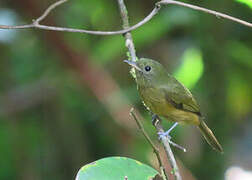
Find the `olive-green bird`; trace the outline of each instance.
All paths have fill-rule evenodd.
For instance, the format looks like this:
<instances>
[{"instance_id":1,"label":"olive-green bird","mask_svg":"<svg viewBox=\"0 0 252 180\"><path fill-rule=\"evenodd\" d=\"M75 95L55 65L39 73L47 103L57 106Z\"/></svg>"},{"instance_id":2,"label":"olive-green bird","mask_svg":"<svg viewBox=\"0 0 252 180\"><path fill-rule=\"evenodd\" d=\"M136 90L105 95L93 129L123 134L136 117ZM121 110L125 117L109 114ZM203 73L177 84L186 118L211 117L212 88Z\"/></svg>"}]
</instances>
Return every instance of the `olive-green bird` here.
<instances>
[{"instance_id":1,"label":"olive-green bird","mask_svg":"<svg viewBox=\"0 0 252 180\"><path fill-rule=\"evenodd\" d=\"M167 131L165 135L168 135L169 133L178 123L183 124L189 124L197 126L200 131L208 143L216 150L220 152L224 152L221 146L212 132L203 120L198 103L197 102L189 90L177 80L167 72L163 66L159 62L149 59L145 58L141 58L136 62L124 60L135 69L136 77L136 81L139 93L144 103L151 112L159 116L164 117L168 120L176 122L171 129Z\"/></svg>"}]
</instances>

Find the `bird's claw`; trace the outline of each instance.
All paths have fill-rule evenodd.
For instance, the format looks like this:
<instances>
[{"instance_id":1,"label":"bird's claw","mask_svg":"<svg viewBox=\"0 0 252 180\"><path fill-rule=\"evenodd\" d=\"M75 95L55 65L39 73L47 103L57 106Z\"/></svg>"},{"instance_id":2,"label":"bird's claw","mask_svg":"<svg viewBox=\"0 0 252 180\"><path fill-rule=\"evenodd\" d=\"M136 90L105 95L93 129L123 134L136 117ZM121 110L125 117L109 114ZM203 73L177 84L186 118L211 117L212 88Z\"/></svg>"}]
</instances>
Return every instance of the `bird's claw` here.
<instances>
[{"instance_id":1,"label":"bird's claw","mask_svg":"<svg viewBox=\"0 0 252 180\"><path fill-rule=\"evenodd\" d=\"M165 132L158 132L159 137L159 141L160 140L165 137L168 137L169 141L171 138L171 136L169 136L170 132L178 125L178 122L177 122L173 124L172 127Z\"/></svg>"},{"instance_id":2,"label":"bird's claw","mask_svg":"<svg viewBox=\"0 0 252 180\"><path fill-rule=\"evenodd\" d=\"M177 144L172 141L171 140L171 136L169 135L170 131L165 131L167 132L158 132L158 136L159 136L158 138L160 141L164 138L168 138L168 142L173 146L183 151L184 152L186 152L186 149L183 147Z\"/></svg>"}]
</instances>

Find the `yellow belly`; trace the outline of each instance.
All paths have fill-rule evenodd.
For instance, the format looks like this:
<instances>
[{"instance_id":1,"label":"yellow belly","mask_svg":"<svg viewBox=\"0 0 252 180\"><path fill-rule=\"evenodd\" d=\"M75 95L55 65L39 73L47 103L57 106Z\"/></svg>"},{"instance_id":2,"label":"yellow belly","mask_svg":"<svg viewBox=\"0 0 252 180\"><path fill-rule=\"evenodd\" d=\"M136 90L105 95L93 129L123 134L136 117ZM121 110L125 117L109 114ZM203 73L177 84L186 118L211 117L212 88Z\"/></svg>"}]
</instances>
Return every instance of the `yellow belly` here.
<instances>
[{"instance_id":1,"label":"yellow belly","mask_svg":"<svg viewBox=\"0 0 252 180\"><path fill-rule=\"evenodd\" d=\"M178 109L177 109L171 104L166 100L165 95L163 95L158 91L157 91L154 89L149 88L147 89L142 89L139 91L141 96L143 100L145 105L150 111L159 116L165 117L167 120L181 123L190 124L199 125L199 119L198 115L190 112ZM150 96L145 96L145 94L147 94Z\"/></svg>"},{"instance_id":2,"label":"yellow belly","mask_svg":"<svg viewBox=\"0 0 252 180\"><path fill-rule=\"evenodd\" d=\"M176 110L173 110L169 112L168 112L164 115L163 116L169 120L174 121L181 123L189 124L198 125L200 124L199 120L199 116L193 113L175 109Z\"/></svg>"}]
</instances>

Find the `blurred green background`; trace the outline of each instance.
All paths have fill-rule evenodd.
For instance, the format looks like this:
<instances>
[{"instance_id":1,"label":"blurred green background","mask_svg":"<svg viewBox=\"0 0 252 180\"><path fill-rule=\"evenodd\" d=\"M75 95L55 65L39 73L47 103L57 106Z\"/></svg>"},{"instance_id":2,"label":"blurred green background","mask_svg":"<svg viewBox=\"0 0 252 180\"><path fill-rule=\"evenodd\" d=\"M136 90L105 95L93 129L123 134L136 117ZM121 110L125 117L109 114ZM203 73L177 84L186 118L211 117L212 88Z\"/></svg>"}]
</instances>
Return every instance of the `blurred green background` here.
<instances>
[{"instance_id":1,"label":"blurred green background","mask_svg":"<svg viewBox=\"0 0 252 180\"><path fill-rule=\"evenodd\" d=\"M139 113L146 129L154 141L158 144L155 131L151 124L151 118L144 108L138 95L135 82L129 73L129 66L122 62L127 56L122 35L110 36L98 36L74 33L65 33L30 29L28 30L0 30L0 179L40 180L73 179L81 166L106 156L128 156L155 167L157 163L151 148L138 130L134 121L129 115L130 108L134 106ZM184 179L224 180L248 179L252 179L252 42L252 32L250 28L200 12L181 7L171 5L163 8L150 22L133 32L133 36L138 56L156 59L166 66L167 70L172 73L190 89L200 104L208 125L214 131L225 151L223 155L214 152L193 127L179 126L173 132L172 136L174 141L188 149L186 154L174 148ZM121 21L116 0L73 0L56 9L43 23L46 24L95 30L121 30ZM24 0L20 1L8 0L0 0L0 24L8 25L27 24L40 15L53 0ZM252 22L252 0L224 0L198 1L192 0L187 2L228 14ZM131 24L137 23L151 11L155 2L151 0L126 0ZM167 129L171 124L164 123Z\"/></svg>"}]
</instances>

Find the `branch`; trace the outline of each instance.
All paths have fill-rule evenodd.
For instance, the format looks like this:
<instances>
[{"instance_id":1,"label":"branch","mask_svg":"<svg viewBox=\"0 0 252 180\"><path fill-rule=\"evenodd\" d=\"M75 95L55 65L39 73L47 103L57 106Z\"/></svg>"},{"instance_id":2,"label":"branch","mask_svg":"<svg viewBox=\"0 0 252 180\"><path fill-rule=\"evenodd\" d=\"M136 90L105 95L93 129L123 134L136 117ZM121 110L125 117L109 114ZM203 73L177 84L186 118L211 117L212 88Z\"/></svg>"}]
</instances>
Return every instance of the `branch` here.
<instances>
[{"instance_id":1,"label":"branch","mask_svg":"<svg viewBox=\"0 0 252 180\"><path fill-rule=\"evenodd\" d=\"M76 33L80 33L98 35L115 35L124 34L131 31L136 29L140 27L152 19L158 12L160 8L156 6L150 13L148 16L147 16L141 21L133 26L127 28L122 30L114 31L93 31L89 30L72 28L60 27L44 25L41 25L40 22L46 18L50 13L53 10L58 6L68 1L69 0L59 0L48 7L42 15L38 18L34 20L33 19L33 23L25 25L12 26L4 25L0 25L0 29L27 29L34 28L52 31L71 32Z\"/></svg>"},{"instance_id":2,"label":"branch","mask_svg":"<svg viewBox=\"0 0 252 180\"><path fill-rule=\"evenodd\" d=\"M176 161L170 146L171 141L170 140L167 136L161 136L161 141L165 149L166 154L170 163L172 168L172 172L174 175L175 180L182 180ZM164 131L164 130L161 124L161 120L158 116L156 120L153 124L155 127L158 133L159 135L159 133L163 133Z\"/></svg>"},{"instance_id":3,"label":"branch","mask_svg":"<svg viewBox=\"0 0 252 180\"><path fill-rule=\"evenodd\" d=\"M230 16L222 13L220 13L216 11L211 10L197 6L181 2L173 0L162 0L159 2L157 2L157 5L162 5L173 4L185 7L199 11L200 11L210 14L215 15L218 19L218 17L222 17L222 18L230 20L241 24L249 27L252 27L252 23L247 22L243 20Z\"/></svg>"},{"instance_id":4,"label":"branch","mask_svg":"<svg viewBox=\"0 0 252 180\"><path fill-rule=\"evenodd\" d=\"M34 24L39 24L39 22L43 20L49 15L52 10L53 10L58 6L59 6L64 3L68 1L69 0L60 0L56 2L49 6L41 16L34 21L36 23Z\"/></svg>"},{"instance_id":5,"label":"branch","mask_svg":"<svg viewBox=\"0 0 252 180\"><path fill-rule=\"evenodd\" d=\"M152 19L159 11L161 7L161 5L173 4L177 5L204 12L206 13L215 15L215 16L230 20L238 23L251 28L252 27L252 23L247 22L242 20L222 13L197 6L177 1L171 0L162 0L156 3L156 5L149 15L144 18L143 20L136 24L130 27L126 28L122 30L114 31L94 31L82 29L70 28L52 26L42 25L39 23L46 18L50 13L53 10L58 6L68 1L69 0L60 0L49 6L41 16L33 21L33 23L25 25L13 26L4 25L0 25L0 29L27 29L34 28L53 31L70 32L83 33L87 34L100 35L113 35L124 34L128 32L132 31L140 27ZM123 0L118 0L118 2L122 1Z\"/></svg>"},{"instance_id":6,"label":"branch","mask_svg":"<svg viewBox=\"0 0 252 180\"><path fill-rule=\"evenodd\" d=\"M132 36L130 32L128 32L124 35L125 39L126 44L125 42L125 44L128 49L130 54L130 58L132 61L136 61L137 60L136 53L133 41ZM124 30L129 28L129 20L128 16L127 9L124 3L124 0L117 0L119 7L121 16L123 23L123 28ZM157 10L156 12L158 12Z\"/></svg>"},{"instance_id":7,"label":"branch","mask_svg":"<svg viewBox=\"0 0 252 180\"><path fill-rule=\"evenodd\" d=\"M145 131L143 126L140 120L138 120L136 116L133 111L134 111L133 107L130 112L130 114L134 119L136 122L138 126L138 127L143 134L146 139L153 149L154 153L155 153L158 160L159 165L161 173L162 176L164 180L168 180L168 177L165 171L164 165L162 164L161 157L159 151L159 150L154 144L148 135Z\"/></svg>"}]
</instances>

